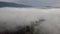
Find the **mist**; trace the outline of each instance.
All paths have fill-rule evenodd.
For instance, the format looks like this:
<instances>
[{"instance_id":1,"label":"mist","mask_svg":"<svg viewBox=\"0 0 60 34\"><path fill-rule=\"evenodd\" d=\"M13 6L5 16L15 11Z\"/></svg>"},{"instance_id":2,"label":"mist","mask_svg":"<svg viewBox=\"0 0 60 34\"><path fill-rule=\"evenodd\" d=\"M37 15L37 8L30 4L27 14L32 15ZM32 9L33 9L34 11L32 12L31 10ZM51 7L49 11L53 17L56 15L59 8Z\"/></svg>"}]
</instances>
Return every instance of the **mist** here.
<instances>
[{"instance_id":1,"label":"mist","mask_svg":"<svg viewBox=\"0 0 60 34\"><path fill-rule=\"evenodd\" d=\"M2 32L6 30L6 29L11 30L11 29L15 31L16 31L16 27L19 26L25 27L26 26L31 26L32 21L35 25L35 20L36 21L40 21L38 20L44 19L44 21L39 23L37 26L34 26L34 29L37 30L39 30L38 34L42 34L40 33L45 34L60 34L60 8L58 8L46 9L32 8L20 8L6 7L2 7L4 8L0 8L0 32ZM38 31L36 31L36 32L37 32Z\"/></svg>"}]
</instances>

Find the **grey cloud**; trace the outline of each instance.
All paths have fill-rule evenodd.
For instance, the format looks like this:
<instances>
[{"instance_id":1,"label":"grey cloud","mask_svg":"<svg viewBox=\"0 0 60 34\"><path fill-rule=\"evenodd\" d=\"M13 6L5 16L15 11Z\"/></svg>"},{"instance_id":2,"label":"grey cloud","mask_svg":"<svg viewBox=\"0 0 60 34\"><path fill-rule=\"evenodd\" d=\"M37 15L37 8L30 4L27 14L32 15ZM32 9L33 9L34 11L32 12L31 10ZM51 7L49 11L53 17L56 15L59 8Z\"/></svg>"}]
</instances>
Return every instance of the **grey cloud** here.
<instances>
[{"instance_id":1,"label":"grey cloud","mask_svg":"<svg viewBox=\"0 0 60 34\"><path fill-rule=\"evenodd\" d=\"M15 2L17 0L0 0L0 1L9 2Z\"/></svg>"},{"instance_id":2,"label":"grey cloud","mask_svg":"<svg viewBox=\"0 0 60 34\"><path fill-rule=\"evenodd\" d=\"M37 7L60 7L60 2L59 4L60 0L0 0L1 1L10 2L19 3L17 4L22 4L29 5Z\"/></svg>"},{"instance_id":3,"label":"grey cloud","mask_svg":"<svg viewBox=\"0 0 60 34\"><path fill-rule=\"evenodd\" d=\"M56 6L55 7L59 7L60 3L59 4L60 0L17 0L17 3L20 3L30 5L40 7L50 6L52 7ZM58 5L55 6L56 3ZM57 2L58 2L59 3L57 3Z\"/></svg>"}]
</instances>

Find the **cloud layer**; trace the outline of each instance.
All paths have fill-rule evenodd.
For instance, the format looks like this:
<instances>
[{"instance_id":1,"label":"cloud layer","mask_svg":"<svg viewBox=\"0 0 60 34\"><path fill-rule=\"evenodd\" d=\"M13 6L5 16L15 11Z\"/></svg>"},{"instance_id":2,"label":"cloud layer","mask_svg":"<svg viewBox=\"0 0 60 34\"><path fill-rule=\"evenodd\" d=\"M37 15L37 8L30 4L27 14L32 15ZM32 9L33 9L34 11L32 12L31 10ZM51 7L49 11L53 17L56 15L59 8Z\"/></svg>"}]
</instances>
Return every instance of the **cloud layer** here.
<instances>
[{"instance_id":1,"label":"cloud layer","mask_svg":"<svg viewBox=\"0 0 60 34\"><path fill-rule=\"evenodd\" d=\"M16 26L23 26L27 25L30 26L32 21L35 23L35 21L38 21L40 19L45 19L45 21L40 23L37 27L37 28L43 32L45 34L47 33L50 34L59 34L60 32L60 9L55 8L51 9L43 9L29 8L15 8L9 7L11 8L6 7L4 8L0 8L0 31L4 31L6 29L13 29L14 30ZM40 32L39 30L38 34ZM35 30L37 30L36 28ZM48 32L49 32L50 33L48 33Z\"/></svg>"}]
</instances>

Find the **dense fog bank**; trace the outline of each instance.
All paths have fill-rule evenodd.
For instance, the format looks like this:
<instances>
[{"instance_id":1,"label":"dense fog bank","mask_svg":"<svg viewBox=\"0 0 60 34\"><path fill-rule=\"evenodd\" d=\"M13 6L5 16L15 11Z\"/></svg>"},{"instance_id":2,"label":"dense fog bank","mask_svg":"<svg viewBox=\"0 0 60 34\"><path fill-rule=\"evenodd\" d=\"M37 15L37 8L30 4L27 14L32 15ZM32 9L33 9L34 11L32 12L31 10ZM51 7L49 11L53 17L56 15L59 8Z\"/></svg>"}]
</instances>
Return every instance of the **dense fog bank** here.
<instances>
[{"instance_id":1,"label":"dense fog bank","mask_svg":"<svg viewBox=\"0 0 60 34\"><path fill-rule=\"evenodd\" d=\"M4 8L0 8L0 32L2 32L5 31L6 29L11 30L12 29L13 31L17 31L16 27L21 26L22 28L26 26L31 26L32 23L34 23L36 26L33 25L34 26L34 32L37 32L38 31L38 34L42 33L41 34L60 34L60 9L59 8L52 8L52 9L37 9L37 8L12 8L12 7L4 7ZM39 20L43 20L41 23ZM36 21L37 21L37 22ZM37 24L37 25L36 24ZM39 30L39 31L38 30Z\"/></svg>"}]
</instances>

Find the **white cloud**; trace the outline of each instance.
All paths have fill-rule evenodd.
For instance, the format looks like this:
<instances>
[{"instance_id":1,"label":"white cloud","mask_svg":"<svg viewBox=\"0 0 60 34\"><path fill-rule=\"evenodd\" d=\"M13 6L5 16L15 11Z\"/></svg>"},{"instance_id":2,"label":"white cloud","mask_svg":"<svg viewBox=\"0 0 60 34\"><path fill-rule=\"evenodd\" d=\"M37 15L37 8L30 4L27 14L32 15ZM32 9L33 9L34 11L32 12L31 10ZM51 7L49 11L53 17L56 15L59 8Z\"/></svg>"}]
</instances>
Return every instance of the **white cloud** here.
<instances>
[{"instance_id":1,"label":"white cloud","mask_svg":"<svg viewBox=\"0 0 60 34\"><path fill-rule=\"evenodd\" d=\"M52 34L60 33L60 9L57 9L57 8L56 9L54 8L53 9L36 9L36 8L0 8L0 23L1 25L0 26L7 28L6 27L9 28L10 27L11 28L12 27L14 29L14 26L18 25L21 26L22 25L23 26L23 25L30 25L32 20L33 22L37 20L38 21L39 19L45 19L45 21L40 23L37 27L38 29L44 32L43 33L45 33L45 34L47 33L50 34L51 33ZM3 28L0 28L0 32ZM5 25L4 23L6 23ZM42 24L40 25L40 24ZM2 23L1 22L2 22ZM7 22L7 23L6 22ZM42 28L41 27L42 27ZM40 29L41 28L41 29ZM38 32L39 33L39 32ZM49 33L48 33L49 32Z\"/></svg>"}]
</instances>

